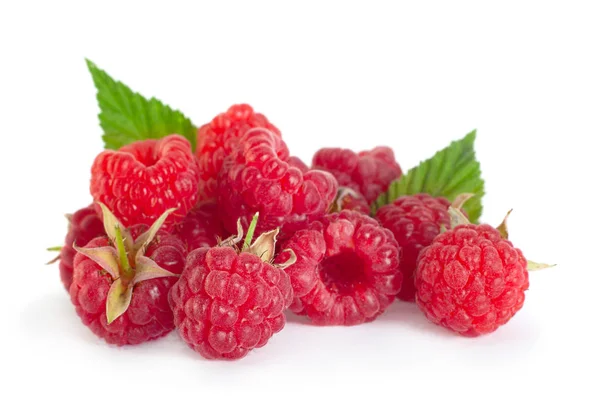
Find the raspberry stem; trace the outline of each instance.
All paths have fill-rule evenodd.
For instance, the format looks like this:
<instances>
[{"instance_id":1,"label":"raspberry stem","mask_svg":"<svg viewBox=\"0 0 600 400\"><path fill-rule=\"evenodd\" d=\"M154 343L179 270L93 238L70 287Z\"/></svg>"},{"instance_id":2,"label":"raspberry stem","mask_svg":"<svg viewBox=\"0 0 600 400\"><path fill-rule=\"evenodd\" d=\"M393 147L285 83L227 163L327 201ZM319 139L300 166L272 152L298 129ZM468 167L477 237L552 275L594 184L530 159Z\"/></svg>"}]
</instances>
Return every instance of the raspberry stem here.
<instances>
[{"instance_id":1,"label":"raspberry stem","mask_svg":"<svg viewBox=\"0 0 600 400\"><path fill-rule=\"evenodd\" d=\"M259 215L258 211L253 217L247 231L247 233L244 241L243 248L246 249L250 247L257 223Z\"/></svg>"},{"instance_id":2,"label":"raspberry stem","mask_svg":"<svg viewBox=\"0 0 600 400\"><path fill-rule=\"evenodd\" d=\"M132 269L128 259L127 253L124 244L124 242L120 227L116 225L115 230L115 244L118 250L120 268L122 273L124 277L129 279L134 276L134 270Z\"/></svg>"}]
</instances>

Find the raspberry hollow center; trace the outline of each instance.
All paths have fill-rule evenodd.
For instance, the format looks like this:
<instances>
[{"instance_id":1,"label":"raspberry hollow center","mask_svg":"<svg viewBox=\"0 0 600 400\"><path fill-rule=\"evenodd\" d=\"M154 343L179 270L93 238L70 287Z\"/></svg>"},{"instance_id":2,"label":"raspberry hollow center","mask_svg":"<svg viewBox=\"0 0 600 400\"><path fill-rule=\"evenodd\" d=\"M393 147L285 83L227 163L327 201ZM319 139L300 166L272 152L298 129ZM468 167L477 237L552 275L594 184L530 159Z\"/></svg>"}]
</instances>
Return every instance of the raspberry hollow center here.
<instances>
[{"instance_id":1,"label":"raspberry hollow center","mask_svg":"<svg viewBox=\"0 0 600 400\"><path fill-rule=\"evenodd\" d=\"M328 289L332 289L341 294L352 294L355 290L355 286L363 283L366 279L365 270L365 262L353 250L346 250L334 255L326 258L321 262L319 271L322 280Z\"/></svg>"},{"instance_id":2,"label":"raspberry hollow center","mask_svg":"<svg viewBox=\"0 0 600 400\"><path fill-rule=\"evenodd\" d=\"M154 143L143 143L143 142L138 145L133 153L135 159L147 167L150 167L156 164L159 160L159 156L156 151Z\"/></svg>"}]
</instances>

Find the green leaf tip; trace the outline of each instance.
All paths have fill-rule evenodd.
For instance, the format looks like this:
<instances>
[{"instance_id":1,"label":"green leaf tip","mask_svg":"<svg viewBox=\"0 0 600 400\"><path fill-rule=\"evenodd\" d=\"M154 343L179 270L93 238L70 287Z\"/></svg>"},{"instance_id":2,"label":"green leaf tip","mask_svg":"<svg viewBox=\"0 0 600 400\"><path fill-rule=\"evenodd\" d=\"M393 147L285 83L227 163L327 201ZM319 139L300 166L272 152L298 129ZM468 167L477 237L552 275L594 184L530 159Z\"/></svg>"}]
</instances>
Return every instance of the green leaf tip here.
<instances>
[{"instance_id":1,"label":"green leaf tip","mask_svg":"<svg viewBox=\"0 0 600 400\"><path fill-rule=\"evenodd\" d=\"M85 61L87 66L90 71L94 68L97 68L96 64L91 61L90 59L86 58L85 57Z\"/></svg>"},{"instance_id":2,"label":"green leaf tip","mask_svg":"<svg viewBox=\"0 0 600 400\"><path fill-rule=\"evenodd\" d=\"M458 196L465 193L473 194L472 198L465 202L463 208L467 213L471 222L477 223L482 212L482 204L481 200L484 194L484 182L481 177L480 165L475 156L474 144L477 133L474 129L460 140L454 141L445 148L439 151L432 157L422 162L417 166L411 169L399 179L391 183L387 192L383 194L373 203L372 208L373 214L384 205L391 203L399 197L405 195L412 195L420 193L427 193L435 197L445 197L452 203Z\"/></svg>"},{"instance_id":3,"label":"green leaf tip","mask_svg":"<svg viewBox=\"0 0 600 400\"><path fill-rule=\"evenodd\" d=\"M197 129L190 120L179 111L171 108L155 98L148 99L133 91L122 82L115 80L93 62L86 58L85 60L97 91L97 98L100 109L99 117L100 125L104 132L102 136L106 149L116 149L138 140L151 139L157 139L172 134L179 134L187 138L191 145L192 151L195 150L197 138Z\"/></svg>"}]
</instances>

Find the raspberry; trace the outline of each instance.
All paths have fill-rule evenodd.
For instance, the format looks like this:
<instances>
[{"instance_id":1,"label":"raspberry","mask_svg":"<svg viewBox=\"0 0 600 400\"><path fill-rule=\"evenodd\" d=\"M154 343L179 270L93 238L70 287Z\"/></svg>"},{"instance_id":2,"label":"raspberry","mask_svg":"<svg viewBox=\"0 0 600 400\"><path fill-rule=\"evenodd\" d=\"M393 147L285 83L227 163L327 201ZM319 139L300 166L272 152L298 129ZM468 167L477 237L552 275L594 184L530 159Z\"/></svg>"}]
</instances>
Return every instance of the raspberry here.
<instances>
[{"instance_id":1,"label":"raspberry","mask_svg":"<svg viewBox=\"0 0 600 400\"><path fill-rule=\"evenodd\" d=\"M184 272L179 280L170 291L169 300L174 312L175 323L182 338L192 349L209 359L238 359L244 357L250 350L264 346L272 335L283 329L285 322L284 310L290 305L293 295L289 278L284 271L269 264L275 247L273 232L269 232L259 237L253 246L240 252L231 247L218 247L198 249L189 254ZM267 251L255 248L265 237L270 238Z\"/></svg>"},{"instance_id":2,"label":"raspberry","mask_svg":"<svg viewBox=\"0 0 600 400\"><path fill-rule=\"evenodd\" d=\"M208 201L199 204L191 211L190 211L176 231L177 235L185 242L189 251L202 247L211 247L217 245L218 239L226 236L221 224L221 220L218 213L218 204L214 201Z\"/></svg>"},{"instance_id":3,"label":"raspberry","mask_svg":"<svg viewBox=\"0 0 600 400\"><path fill-rule=\"evenodd\" d=\"M196 154L200 168L200 193L201 199L208 199L217 197L217 178L226 157L232 153L239 144L242 136L251 128L264 128L281 137L279 130L267 120L265 116L259 113L255 113L252 107L247 104L232 105L225 113L218 114L210 123L198 128L198 143Z\"/></svg>"},{"instance_id":4,"label":"raspberry","mask_svg":"<svg viewBox=\"0 0 600 400\"><path fill-rule=\"evenodd\" d=\"M316 325L354 325L374 320L380 314L392 303L402 284L402 275L398 267L400 255L397 244L390 231L382 227L374 219L355 211L344 210L339 213L329 214L311 224L310 229L298 231L282 246L294 252L297 258L295 263L285 270L289 275L294 292L294 301L290 308L293 312L307 315ZM277 261L284 261L285 254L278 255Z\"/></svg>"},{"instance_id":5,"label":"raspberry","mask_svg":"<svg viewBox=\"0 0 600 400\"><path fill-rule=\"evenodd\" d=\"M529 284L528 279L527 262L520 250L514 247L511 242L502 238L500 232L488 225L460 225L436 237L431 245L422 251L419 257L415 277L417 304L429 320L464 336L476 336L494 331L513 317L518 310L522 308Z\"/></svg>"},{"instance_id":6,"label":"raspberry","mask_svg":"<svg viewBox=\"0 0 600 400\"><path fill-rule=\"evenodd\" d=\"M141 224L150 225L154 220L168 209L177 208L165 222L164 229L171 230L173 225L181 221L197 201L199 171L188 141L180 135L171 135L158 140L152 139L140 141L124 146L119 151L107 150L97 156L92 167L91 193L95 201L106 204L126 226ZM97 205L96 210L100 212Z\"/></svg>"},{"instance_id":7,"label":"raspberry","mask_svg":"<svg viewBox=\"0 0 600 400\"><path fill-rule=\"evenodd\" d=\"M313 168L328 171L334 175L340 186L348 187L360 193L366 198L367 202L371 203L387 190L391 182L402 175L401 168L395 160L393 150L388 147L376 147L372 150L356 153L351 150L339 148L323 148L316 152L313 158Z\"/></svg>"},{"instance_id":8,"label":"raspberry","mask_svg":"<svg viewBox=\"0 0 600 400\"><path fill-rule=\"evenodd\" d=\"M299 158L294 156L292 156L287 159L287 163L291 166L289 167L295 167L299 169L302 173L308 172L309 171L309 167Z\"/></svg>"},{"instance_id":9,"label":"raspberry","mask_svg":"<svg viewBox=\"0 0 600 400\"><path fill-rule=\"evenodd\" d=\"M334 212L338 212L342 210L352 210L360 212L364 214L370 214L370 209L369 205L364 197L359 193L347 187L340 187L335 200L330 211Z\"/></svg>"},{"instance_id":10,"label":"raspberry","mask_svg":"<svg viewBox=\"0 0 600 400\"><path fill-rule=\"evenodd\" d=\"M334 177L327 172L312 170L304 172L288 163L289 154L287 147L281 138L264 129L252 129L242 137L240 146L232 154L221 174L218 201L225 229L231 233L236 231L236 224L239 218L245 228L256 211L265 216L257 225L257 232L261 233L279 227L284 238L296 230L307 227L310 222L325 214L333 200L337 190L337 184ZM292 162L297 166L297 161Z\"/></svg>"},{"instance_id":11,"label":"raspberry","mask_svg":"<svg viewBox=\"0 0 600 400\"><path fill-rule=\"evenodd\" d=\"M97 215L93 205L77 210L73 215L67 215L69 222L69 228L59 255L59 268L61 281L68 292L73 279L73 263L76 252L73 247L73 244L80 247L84 246L93 239L98 237L105 236L104 227L102 221Z\"/></svg>"},{"instance_id":12,"label":"raspberry","mask_svg":"<svg viewBox=\"0 0 600 400\"><path fill-rule=\"evenodd\" d=\"M450 217L448 211L450 203L447 199L440 197L433 197L428 194L419 194L408 196L402 196L393 202L380 208L376 214L376 219L386 228L392 232L402 251L402 258L400 262L400 268L405 279L398 297L406 301L414 301L415 296L414 275L419 254L423 248L429 246L433 240L440 232L441 225L450 228Z\"/></svg>"},{"instance_id":13,"label":"raspberry","mask_svg":"<svg viewBox=\"0 0 600 400\"><path fill-rule=\"evenodd\" d=\"M73 281L70 287L71 300L81 320L95 334L109 343L119 345L137 344L164 336L174 328L173 315L168 303L168 291L176 281L176 274L181 272L184 266L186 253L184 244L175 236L159 230L161 219L149 229L144 225L137 225L127 230L123 226L106 208L102 206L106 226L117 227L106 237L99 237L92 240L83 248L75 247L79 254L75 255Z\"/></svg>"}]
</instances>

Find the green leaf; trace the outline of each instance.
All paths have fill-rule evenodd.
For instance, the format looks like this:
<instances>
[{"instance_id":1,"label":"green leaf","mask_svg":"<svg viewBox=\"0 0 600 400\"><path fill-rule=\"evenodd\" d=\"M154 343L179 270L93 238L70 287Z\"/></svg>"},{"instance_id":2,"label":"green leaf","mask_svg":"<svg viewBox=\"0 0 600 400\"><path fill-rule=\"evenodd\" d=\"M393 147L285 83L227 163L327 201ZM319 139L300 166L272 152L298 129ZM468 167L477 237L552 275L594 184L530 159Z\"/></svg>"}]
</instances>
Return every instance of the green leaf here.
<instances>
[{"instance_id":1,"label":"green leaf","mask_svg":"<svg viewBox=\"0 0 600 400\"><path fill-rule=\"evenodd\" d=\"M475 196L467 201L463 207L468 214L470 221L477 222L482 212L482 205L481 200L484 193L484 182L481 177L480 164L475 158L474 143L476 136L476 131L472 131L461 140L452 142L449 146L438 152L431 158L422 162L390 185L388 191L380 196L372 206L373 212L385 204L389 204L402 195L409 195L421 193L427 193L433 196L442 196L452 202L458 194L471 193Z\"/></svg>"},{"instance_id":2,"label":"green leaf","mask_svg":"<svg viewBox=\"0 0 600 400\"><path fill-rule=\"evenodd\" d=\"M103 139L106 149L117 149L134 141L152 138L160 138L175 133L182 135L190 141L193 151L196 145L197 129L181 112L172 109L155 98L147 99L132 90L121 82L116 81L92 62L86 59L87 64L95 85L98 91L97 98L101 111L99 115L100 124L104 132Z\"/></svg>"}]
</instances>

